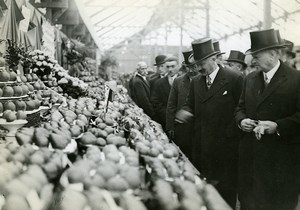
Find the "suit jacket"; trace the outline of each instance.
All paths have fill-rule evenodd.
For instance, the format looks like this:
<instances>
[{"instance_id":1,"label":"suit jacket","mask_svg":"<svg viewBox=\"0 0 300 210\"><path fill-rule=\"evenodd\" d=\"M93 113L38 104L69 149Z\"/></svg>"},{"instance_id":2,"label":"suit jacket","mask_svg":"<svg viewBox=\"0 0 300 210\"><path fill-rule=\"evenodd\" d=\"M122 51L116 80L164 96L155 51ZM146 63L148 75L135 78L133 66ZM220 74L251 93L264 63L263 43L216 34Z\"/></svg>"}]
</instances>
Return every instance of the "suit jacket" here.
<instances>
[{"instance_id":1,"label":"suit jacket","mask_svg":"<svg viewBox=\"0 0 300 210\"><path fill-rule=\"evenodd\" d=\"M141 76L137 75L132 79L131 84L131 96L133 100L139 107L143 109L146 114L151 117L152 117L154 113L152 105L150 101L150 87L148 81L145 81Z\"/></svg>"},{"instance_id":2,"label":"suit jacket","mask_svg":"<svg viewBox=\"0 0 300 210\"><path fill-rule=\"evenodd\" d=\"M168 99L171 87L168 80L168 77L164 77L157 80L154 85L153 91L151 95L151 101L153 105L154 111L158 121L162 126L165 130L166 118L166 106L167 108Z\"/></svg>"},{"instance_id":3,"label":"suit jacket","mask_svg":"<svg viewBox=\"0 0 300 210\"><path fill-rule=\"evenodd\" d=\"M175 115L177 111L181 109L186 100L187 96L189 92L190 84L190 78L185 74L175 79L172 85L168 101L166 113L166 130L174 130L175 134L174 137L174 141L176 144L187 157L191 159L191 147L192 149L191 142L192 128L192 123L188 123L182 124L175 123Z\"/></svg>"},{"instance_id":4,"label":"suit jacket","mask_svg":"<svg viewBox=\"0 0 300 210\"><path fill-rule=\"evenodd\" d=\"M193 157L192 161L194 164L207 178L215 180L222 180L231 179L235 174L235 165L237 156L238 134L238 129L235 123L233 115L241 93L243 81L243 76L239 73L221 67L220 68L213 83L209 89L207 89L205 77L199 75L192 79L189 95L183 109L192 112L194 115L194 125L192 146L193 150Z\"/></svg>"},{"instance_id":5,"label":"suit jacket","mask_svg":"<svg viewBox=\"0 0 300 210\"><path fill-rule=\"evenodd\" d=\"M269 120L277 123L280 136L276 134L267 135L263 135L260 141L256 140L253 132L245 133L243 138L240 143L239 154L240 161L239 170L239 183L240 195L245 202L252 206L253 209L292 209L297 197L297 192L295 188L297 184L296 173L295 169L299 168L300 152L299 148L300 138L300 72L287 66L281 62L279 68L268 85L264 89L263 73L260 71L251 72L246 78L242 94L235 114L236 122L239 123L242 119L247 118L258 120Z\"/></svg>"},{"instance_id":6,"label":"suit jacket","mask_svg":"<svg viewBox=\"0 0 300 210\"><path fill-rule=\"evenodd\" d=\"M150 95L153 91L154 85L157 80L161 78L160 74L156 73L155 73L151 75L150 74L148 81L149 79L150 89Z\"/></svg>"}]
</instances>

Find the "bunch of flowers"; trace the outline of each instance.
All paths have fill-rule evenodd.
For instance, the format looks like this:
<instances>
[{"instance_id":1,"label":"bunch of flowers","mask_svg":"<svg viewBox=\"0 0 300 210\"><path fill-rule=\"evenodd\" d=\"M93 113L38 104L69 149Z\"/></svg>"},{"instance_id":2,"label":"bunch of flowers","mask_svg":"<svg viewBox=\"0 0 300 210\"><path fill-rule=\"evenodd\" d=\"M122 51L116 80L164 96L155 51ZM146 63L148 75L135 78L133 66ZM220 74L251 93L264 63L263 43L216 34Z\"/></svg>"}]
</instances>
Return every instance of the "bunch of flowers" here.
<instances>
[{"instance_id":1,"label":"bunch of flowers","mask_svg":"<svg viewBox=\"0 0 300 210\"><path fill-rule=\"evenodd\" d=\"M40 76L47 75L49 75L56 64L57 66L57 61L50 56L45 52L40 50L36 50L29 53L29 54L32 60L32 66L33 72Z\"/></svg>"},{"instance_id":2,"label":"bunch of flowers","mask_svg":"<svg viewBox=\"0 0 300 210\"><path fill-rule=\"evenodd\" d=\"M87 94L88 84L77 78L69 75L68 71L66 70L58 64L57 63L54 67L52 72L54 76L57 80L58 85L63 89L63 92L74 98L77 98L81 96L85 96Z\"/></svg>"}]
</instances>

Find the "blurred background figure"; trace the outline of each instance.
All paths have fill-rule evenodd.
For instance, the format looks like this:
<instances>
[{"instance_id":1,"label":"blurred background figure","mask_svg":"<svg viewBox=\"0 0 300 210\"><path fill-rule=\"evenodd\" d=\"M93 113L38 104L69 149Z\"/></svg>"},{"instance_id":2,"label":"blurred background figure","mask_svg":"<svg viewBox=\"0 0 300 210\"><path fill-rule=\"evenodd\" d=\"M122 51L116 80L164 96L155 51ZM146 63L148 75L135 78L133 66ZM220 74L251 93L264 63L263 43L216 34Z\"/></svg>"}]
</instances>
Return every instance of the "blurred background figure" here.
<instances>
[{"instance_id":1,"label":"blurred background figure","mask_svg":"<svg viewBox=\"0 0 300 210\"><path fill-rule=\"evenodd\" d=\"M176 112L180 110L185 102L189 92L191 79L198 74L198 70L192 66L188 59L191 54L192 54L192 50L183 52L184 60L182 66L186 71L182 75L175 78L174 82L171 88L167 106L166 119L166 127L167 133L169 138L172 139L185 155L191 160L191 154L192 146L191 142L192 132L193 126L191 122L189 123L180 124L175 122L175 116Z\"/></svg>"},{"instance_id":2,"label":"blurred background figure","mask_svg":"<svg viewBox=\"0 0 300 210\"><path fill-rule=\"evenodd\" d=\"M146 63L142 61L138 62L135 76L132 78L131 83L131 96L133 100L139 107L143 109L146 114L151 117L153 117L153 109L152 105L150 101L150 85L146 78L147 74L147 71L148 67Z\"/></svg>"},{"instance_id":3,"label":"blurred background figure","mask_svg":"<svg viewBox=\"0 0 300 210\"><path fill-rule=\"evenodd\" d=\"M153 88L153 92L151 94L151 101L153 105L154 111L157 118L157 122L161 124L163 128L164 129L165 129L166 119L166 111L170 90L174 80L177 76L177 75L179 68L178 58L174 55L170 55L165 59L165 63L164 66L167 72L165 77L158 79L155 83Z\"/></svg>"},{"instance_id":4,"label":"blurred background figure","mask_svg":"<svg viewBox=\"0 0 300 210\"><path fill-rule=\"evenodd\" d=\"M166 60L166 55L159 55L155 57L155 62L154 66L156 67L156 72L153 74L149 76L150 90L151 93L153 90L153 86L156 81L161 78L165 76L166 72L166 69L164 68L165 58Z\"/></svg>"},{"instance_id":5,"label":"blurred background figure","mask_svg":"<svg viewBox=\"0 0 300 210\"><path fill-rule=\"evenodd\" d=\"M216 61L218 65L224 68L225 67L224 62L223 54L225 54L225 52L221 52L220 48L219 43L218 41L214 41L213 44L214 50L219 53L216 54L217 61L216 59Z\"/></svg>"},{"instance_id":6,"label":"blurred background figure","mask_svg":"<svg viewBox=\"0 0 300 210\"><path fill-rule=\"evenodd\" d=\"M233 50L232 51L231 49L230 54L227 60L226 66L230 69L240 72L244 74L244 76L246 76L246 72L245 71L247 67L247 64L245 62L245 54L239 51Z\"/></svg>"}]
</instances>

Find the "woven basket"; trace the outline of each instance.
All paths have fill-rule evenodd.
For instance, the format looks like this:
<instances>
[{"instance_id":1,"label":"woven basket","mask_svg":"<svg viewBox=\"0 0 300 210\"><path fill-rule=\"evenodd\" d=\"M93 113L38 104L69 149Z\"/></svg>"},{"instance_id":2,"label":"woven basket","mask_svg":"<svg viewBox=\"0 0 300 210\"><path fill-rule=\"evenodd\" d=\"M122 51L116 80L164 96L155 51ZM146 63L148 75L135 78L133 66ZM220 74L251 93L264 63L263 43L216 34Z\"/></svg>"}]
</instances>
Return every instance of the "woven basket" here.
<instances>
[{"instance_id":1,"label":"woven basket","mask_svg":"<svg viewBox=\"0 0 300 210\"><path fill-rule=\"evenodd\" d=\"M31 114L27 114L27 119L28 123L23 127L33 127L39 125L41 123L40 110Z\"/></svg>"}]
</instances>

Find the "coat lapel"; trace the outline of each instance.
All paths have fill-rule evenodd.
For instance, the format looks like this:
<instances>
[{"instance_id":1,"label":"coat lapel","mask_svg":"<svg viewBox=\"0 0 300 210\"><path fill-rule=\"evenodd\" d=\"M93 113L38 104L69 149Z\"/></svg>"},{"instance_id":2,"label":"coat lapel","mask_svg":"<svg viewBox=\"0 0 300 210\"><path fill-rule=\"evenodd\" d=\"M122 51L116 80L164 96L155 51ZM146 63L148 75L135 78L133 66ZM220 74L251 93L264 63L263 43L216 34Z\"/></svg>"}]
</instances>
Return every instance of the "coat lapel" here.
<instances>
[{"instance_id":1,"label":"coat lapel","mask_svg":"<svg viewBox=\"0 0 300 210\"><path fill-rule=\"evenodd\" d=\"M140 75L137 74L136 76L138 76L145 85L149 88L150 88L150 85L148 81L143 79Z\"/></svg>"},{"instance_id":2,"label":"coat lapel","mask_svg":"<svg viewBox=\"0 0 300 210\"><path fill-rule=\"evenodd\" d=\"M251 79L251 84L250 84L253 94L254 95L256 99L261 95L264 89L264 86L263 75L262 71L258 71L257 74L254 75Z\"/></svg>"},{"instance_id":3,"label":"coat lapel","mask_svg":"<svg viewBox=\"0 0 300 210\"><path fill-rule=\"evenodd\" d=\"M268 98L273 92L287 80L286 74L281 64L279 68L273 77L270 82L264 90L261 95L261 96L258 101L257 106L258 106Z\"/></svg>"},{"instance_id":4,"label":"coat lapel","mask_svg":"<svg viewBox=\"0 0 300 210\"><path fill-rule=\"evenodd\" d=\"M202 102L203 103L215 95L222 87L228 83L228 81L226 79L226 73L224 69L222 68L220 68L218 73L217 74L215 79L209 90L207 90L207 92ZM203 77L204 82L205 84L205 77Z\"/></svg>"}]
</instances>

